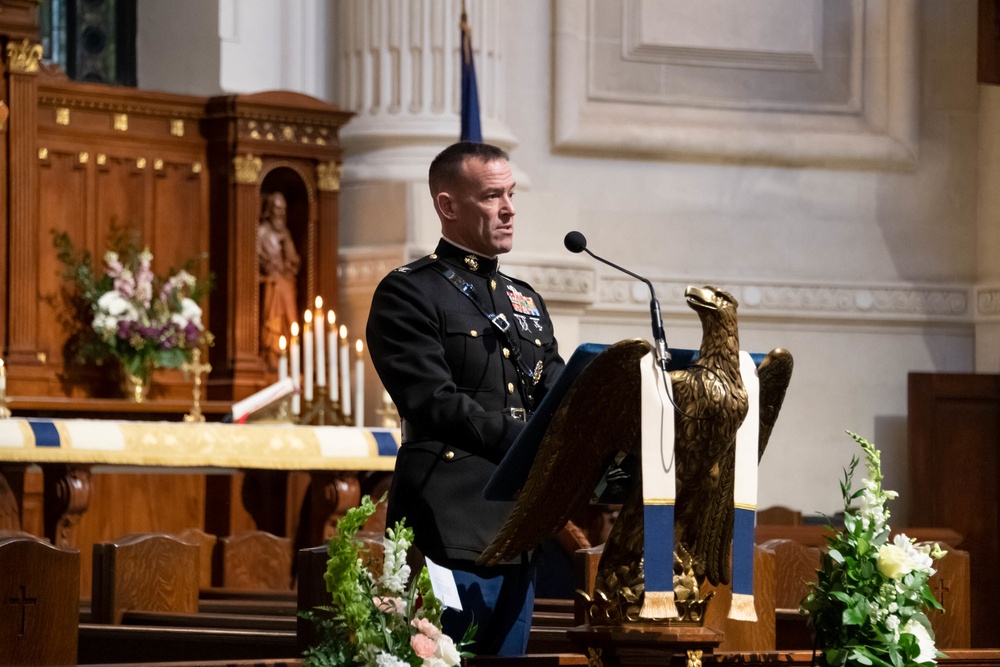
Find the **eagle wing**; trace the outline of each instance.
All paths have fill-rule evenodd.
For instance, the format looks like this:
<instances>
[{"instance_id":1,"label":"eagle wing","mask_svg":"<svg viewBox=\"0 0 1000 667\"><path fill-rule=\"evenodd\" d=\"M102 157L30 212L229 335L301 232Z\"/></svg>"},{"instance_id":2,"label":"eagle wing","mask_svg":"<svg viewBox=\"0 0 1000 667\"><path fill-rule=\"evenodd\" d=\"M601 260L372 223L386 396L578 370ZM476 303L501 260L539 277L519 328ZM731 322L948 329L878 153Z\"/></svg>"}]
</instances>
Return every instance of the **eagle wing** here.
<instances>
[{"instance_id":1,"label":"eagle wing","mask_svg":"<svg viewBox=\"0 0 1000 667\"><path fill-rule=\"evenodd\" d=\"M637 339L616 343L596 357L581 373L554 414L540 445L527 479L507 520L493 541L478 559L479 564L490 565L514 558L517 554L535 547L545 538L561 529L568 519L586 506L601 475L617 452L638 453L640 444L640 369L638 361L652 349L647 341Z\"/></svg>"},{"instance_id":2,"label":"eagle wing","mask_svg":"<svg viewBox=\"0 0 1000 667\"><path fill-rule=\"evenodd\" d=\"M781 348L775 348L768 353L758 367L760 408L759 447L759 458L762 457L781 408L792 373L793 367L793 359L791 354L788 350Z\"/></svg>"}]
</instances>

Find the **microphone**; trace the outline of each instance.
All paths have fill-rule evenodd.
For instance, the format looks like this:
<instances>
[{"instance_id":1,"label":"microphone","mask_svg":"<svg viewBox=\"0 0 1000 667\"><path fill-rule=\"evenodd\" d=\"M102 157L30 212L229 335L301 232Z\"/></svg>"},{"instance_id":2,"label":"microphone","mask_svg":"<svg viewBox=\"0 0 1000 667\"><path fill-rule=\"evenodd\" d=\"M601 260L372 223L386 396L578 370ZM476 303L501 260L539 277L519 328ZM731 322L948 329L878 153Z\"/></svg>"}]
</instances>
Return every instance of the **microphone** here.
<instances>
[{"instance_id":1,"label":"microphone","mask_svg":"<svg viewBox=\"0 0 1000 667\"><path fill-rule=\"evenodd\" d=\"M658 365L665 373L671 357L668 351L662 320L660 305L655 295L655 290L649 280L633 272L596 255L587 248L587 242L585 236L578 231L571 231L564 237L564 245L571 252L576 253L585 252L592 257L597 260L645 283L649 289L651 297L650 303L651 321L655 352Z\"/></svg>"}]
</instances>

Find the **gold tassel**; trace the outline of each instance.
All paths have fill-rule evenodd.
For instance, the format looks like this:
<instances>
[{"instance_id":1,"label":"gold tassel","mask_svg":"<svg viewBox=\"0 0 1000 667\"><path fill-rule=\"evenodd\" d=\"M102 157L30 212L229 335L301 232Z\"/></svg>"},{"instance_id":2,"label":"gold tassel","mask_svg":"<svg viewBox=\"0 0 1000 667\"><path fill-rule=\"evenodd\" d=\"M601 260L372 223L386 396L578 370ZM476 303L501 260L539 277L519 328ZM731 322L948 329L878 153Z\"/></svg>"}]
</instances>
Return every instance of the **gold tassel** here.
<instances>
[{"instance_id":1,"label":"gold tassel","mask_svg":"<svg viewBox=\"0 0 1000 667\"><path fill-rule=\"evenodd\" d=\"M640 617L647 619L656 619L675 618L679 616L675 605L673 591L665 592L658 592L646 591L644 595L644 600L643 605L640 611Z\"/></svg>"},{"instance_id":2,"label":"gold tassel","mask_svg":"<svg viewBox=\"0 0 1000 667\"><path fill-rule=\"evenodd\" d=\"M757 622L757 616L755 611L754 598L752 594L737 594L733 593L728 618L733 620L753 622Z\"/></svg>"}]
</instances>

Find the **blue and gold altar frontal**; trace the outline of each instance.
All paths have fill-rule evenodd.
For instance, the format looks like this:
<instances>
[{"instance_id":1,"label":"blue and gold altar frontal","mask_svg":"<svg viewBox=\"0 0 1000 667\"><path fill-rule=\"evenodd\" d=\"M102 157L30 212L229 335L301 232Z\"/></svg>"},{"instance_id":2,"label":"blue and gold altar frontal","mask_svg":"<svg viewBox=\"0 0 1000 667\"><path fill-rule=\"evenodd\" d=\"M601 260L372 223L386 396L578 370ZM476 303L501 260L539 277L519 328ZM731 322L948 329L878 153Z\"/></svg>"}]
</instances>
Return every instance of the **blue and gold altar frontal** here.
<instances>
[{"instance_id":1,"label":"blue and gold altar frontal","mask_svg":"<svg viewBox=\"0 0 1000 667\"><path fill-rule=\"evenodd\" d=\"M286 470L393 470L400 439L398 429L363 428L338 426L301 426L270 424L241 425L217 423L150 422L72 419L0 419L0 462L59 463L185 467L207 467Z\"/></svg>"}]
</instances>

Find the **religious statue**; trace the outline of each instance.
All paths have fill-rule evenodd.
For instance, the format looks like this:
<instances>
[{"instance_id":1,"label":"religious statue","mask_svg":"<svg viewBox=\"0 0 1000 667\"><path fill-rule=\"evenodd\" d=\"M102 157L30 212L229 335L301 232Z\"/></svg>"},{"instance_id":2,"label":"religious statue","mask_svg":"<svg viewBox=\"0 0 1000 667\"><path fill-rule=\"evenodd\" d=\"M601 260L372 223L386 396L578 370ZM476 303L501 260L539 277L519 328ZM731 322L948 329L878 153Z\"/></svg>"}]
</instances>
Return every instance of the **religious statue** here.
<instances>
[{"instance_id":1,"label":"religious statue","mask_svg":"<svg viewBox=\"0 0 1000 667\"><path fill-rule=\"evenodd\" d=\"M744 418L760 421L753 459L762 455L778 415L792 371L792 356L780 347L769 352L756 369L759 380L759 414L748 414L748 394L741 379L735 298L714 287L688 287L686 301L702 320L703 336L697 359L686 368L669 372L675 404L676 503L673 582L681 618L695 620L701 615L698 587L706 580L716 585L729 582L730 544L733 535L736 432ZM588 501L609 461L618 453L639 456L641 431L639 415L640 391L639 362L652 348L644 339L619 342L600 355L581 373L557 410L541 442L535 461L506 525L480 558L482 564L500 563L534 546L544 537L555 532ZM639 621L644 588L644 525L642 484L635 480L604 548L593 596L588 602L588 622L599 625Z\"/></svg>"},{"instance_id":2,"label":"religious statue","mask_svg":"<svg viewBox=\"0 0 1000 667\"><path fill-rule=\"evenodd\" d=\"M261 350L271 367L276 367L279 353L279 339L281 335L289 336L291 324L296 321L298 310L296 295L296 278L300 268L301 260L287 226L287 203L283 194L278 191L264 195L263 206L257 237L257 250L260 263L260 279L263 286L261 301Z\"/></svg>"}]
</instances>

